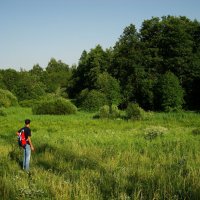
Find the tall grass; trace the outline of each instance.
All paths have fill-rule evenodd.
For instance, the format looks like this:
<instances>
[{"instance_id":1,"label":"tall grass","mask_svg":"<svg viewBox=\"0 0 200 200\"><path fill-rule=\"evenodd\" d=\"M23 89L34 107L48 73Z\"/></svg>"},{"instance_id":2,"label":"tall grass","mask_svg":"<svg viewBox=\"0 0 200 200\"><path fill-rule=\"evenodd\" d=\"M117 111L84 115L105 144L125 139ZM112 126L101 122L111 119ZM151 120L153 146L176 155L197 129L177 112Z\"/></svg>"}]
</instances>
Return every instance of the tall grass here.
<instances>
[{"instance_id":1,"label":"tall grass","mask_svg":"<svg viewBox=\"0 0 200 200\"><path fill-rule=\"evenodd\" d=\"M144 119L139 121L109 120L92 119L93 114L81 113L74 115L67 116L37 115L32 115L31 110L26 108L10 108L5 110L6 116L0 116L0 199L68 199L72 200L89 199L99 200L108 199L126 200L131 199L200 199L200 161L199 157L200 153L200 135L192 133L194 129L198 131L200 122L199 114L193 113L170 113L166 114L160 113L148 113ZM31 118L32 139L36 150L32 153L31 162L31 178L21 169L22 151L17 145L15 136L15 132L23 125L25 118Z\"/></svg>"}]
</instances>

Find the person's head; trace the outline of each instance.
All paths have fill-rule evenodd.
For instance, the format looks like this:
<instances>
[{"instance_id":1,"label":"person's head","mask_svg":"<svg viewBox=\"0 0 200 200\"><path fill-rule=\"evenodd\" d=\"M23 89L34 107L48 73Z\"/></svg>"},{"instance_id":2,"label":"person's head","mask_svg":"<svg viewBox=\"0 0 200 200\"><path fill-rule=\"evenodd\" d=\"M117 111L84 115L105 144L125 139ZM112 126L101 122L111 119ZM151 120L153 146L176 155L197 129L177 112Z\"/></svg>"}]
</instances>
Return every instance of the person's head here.
<instances>
[{"instance_id":1,"label":"person's head","mask_svg":"<svg viewBox=\"0 0 200 200\"><path fill-rule=\"evenodd\" d=\"M25 121L25 125L28 126L29 126L31 121L29 120L31 119L26 119Z\"/></svg>"}]
</instances>

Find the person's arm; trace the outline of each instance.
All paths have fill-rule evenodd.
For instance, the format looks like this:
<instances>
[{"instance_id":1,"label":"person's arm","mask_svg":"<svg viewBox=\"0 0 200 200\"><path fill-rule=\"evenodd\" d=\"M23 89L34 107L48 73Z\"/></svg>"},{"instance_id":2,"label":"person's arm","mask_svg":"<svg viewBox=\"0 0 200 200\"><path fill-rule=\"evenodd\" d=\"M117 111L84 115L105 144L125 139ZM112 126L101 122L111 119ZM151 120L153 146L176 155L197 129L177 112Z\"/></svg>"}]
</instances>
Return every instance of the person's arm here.
<instances>
[{"instance_id":1,"label":"person's arm","mask_svg":"<svg viewBox=\"0 0 200 200\"><path fill-rule=\"evenodd\" d=\"M21 129L17 131L16 134L18 137L21 131Z\"/></svg>"},{"instance_id":2,"label":"person's arm","mask_svg":"<svg viewBox=\"0 0 200 200\"><path fill-rule=\"evenodd\" d=\"M30 136L28 136L28 140L32 151L34 151L34 148L32 143L31 140Z\"/></svg>"}]
</instances>

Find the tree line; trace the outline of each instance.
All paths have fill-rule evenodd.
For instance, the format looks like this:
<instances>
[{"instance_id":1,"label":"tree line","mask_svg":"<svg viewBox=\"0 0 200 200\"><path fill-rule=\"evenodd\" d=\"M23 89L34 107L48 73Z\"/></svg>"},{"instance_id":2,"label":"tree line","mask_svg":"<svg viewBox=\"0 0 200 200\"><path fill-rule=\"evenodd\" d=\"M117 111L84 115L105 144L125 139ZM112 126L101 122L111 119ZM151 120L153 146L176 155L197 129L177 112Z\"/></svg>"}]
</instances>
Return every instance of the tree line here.
<instances>
[{"instance_id":1,"label":"tree line","mask_svg":"<svg viewBox=\"0 0 200 200\"><path fill-rule=\"evenodd\" d=\"M52 58L45 69L38 65L34 65L30 71L25 70L17 71L13 69L0 70L0 88L11 91L17 97L18 101L37 99L48 93L53 93L73 100L77 106L85 108L89 110L96 109L105 103L111 107L114 104L123 109L131 102L137 103L141 107L146 110L170 111L182 109L191 110L200 110L200 94L199 90L200 82L200 23L196 20L191 20L184 16L164 16L160 18L156 17L146 20L144 20L138 32L133 24L131 24L125 28L113 47L104 50L100 44L88 51L83 51L81 56L77 65L70 66L60 61Z\"/></svg>"}]
</instances>

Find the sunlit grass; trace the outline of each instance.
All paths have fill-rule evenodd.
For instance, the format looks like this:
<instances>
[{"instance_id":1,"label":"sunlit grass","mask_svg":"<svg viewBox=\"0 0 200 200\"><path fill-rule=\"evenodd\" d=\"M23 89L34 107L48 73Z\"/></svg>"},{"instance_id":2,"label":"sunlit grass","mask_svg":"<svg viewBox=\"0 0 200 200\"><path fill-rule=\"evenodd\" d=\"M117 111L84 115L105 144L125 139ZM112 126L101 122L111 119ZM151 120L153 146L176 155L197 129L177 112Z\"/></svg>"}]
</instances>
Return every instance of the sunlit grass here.
<instances>
[{"instance_id":1,"label":"sunlit grass","mask_svg":"<svg viewBox=\"0 0 200 200\"><path fill-rule=\"evenodd\" d=\"M199 114L190 112L176 113L147 113L144 119L140 121L110 120L105 120L93 119L93 114L80 112L75 115L62 116L40 115L32 115L31 110L26 108L10 108L5 110L7 116L0 116L0 193L1 199L83 199L118 199L122 200L133 199L200 199L200 183L199 179L200 171L200 147L200 135L193 134L193 130L198 130L200 122ZM21 170L20 163L22 159L22 152L17 145L15 133L23 124L25 118L31 118L32 140L36 150L32 153L31 164L31 177Z\"/></svg>"}]
</instances>

